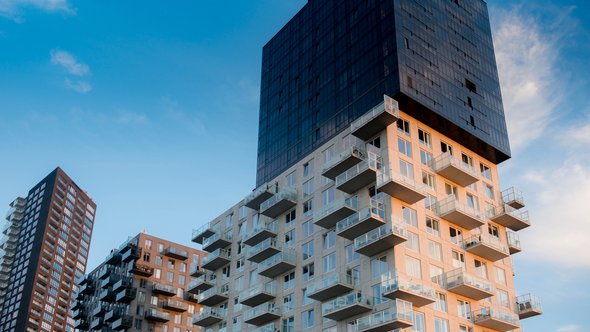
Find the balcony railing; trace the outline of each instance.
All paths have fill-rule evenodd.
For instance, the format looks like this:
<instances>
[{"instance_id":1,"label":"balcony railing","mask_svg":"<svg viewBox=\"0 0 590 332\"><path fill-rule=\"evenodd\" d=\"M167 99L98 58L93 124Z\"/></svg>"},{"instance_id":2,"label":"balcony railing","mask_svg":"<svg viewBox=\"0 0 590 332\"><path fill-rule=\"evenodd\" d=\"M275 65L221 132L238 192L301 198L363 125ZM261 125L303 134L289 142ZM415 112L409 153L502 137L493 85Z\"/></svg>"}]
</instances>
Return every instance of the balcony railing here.
<instances>
[{"instance_id":1,"label":"balcony railing","mask_svg":"<svg viewBox=\"0 0 590 332\"><path fill-rule=\"evenodd\" d=\"M330 229L335 226L337 222L349 216L358 210L358 196L351 196L353 197L344 198L336 200L330 203L325 206L320 210L314 214L314 223L319 226L328 229Z\"/></svg>"},{"instance_id":2,"label":"balcony railing","mask_svg":"<svg viewBox=\"0 0 590 332\"><path fill-rule=\"evenodd\" d=\"M385 95L384 97L384 101L374 107L358 119L351 123L351 134L365 141L368 140L383 130L396 121L399 117L399 110L397 101Z\"/></svg>"},{"instance_id":3,"label":"balcony railing","mask_svg":"<svg viewBox=\"0 0 590 332\"><path fill-rule=\"evenodd\" d=\"M510 331L519 328L520 324L517 315L510 312L502 311L487 307L484 307L471 313L472 322L476 325L502 332Z\"/></svg>"},{"instance_id":4,"label":"balcony railing","mask_svg":"<svg viewBox=\"0 0 590 332\"><path fill-rule=\"evenodd\" d=\"M501 194L502 202L516 209L519 209L524 207L525 205L524 196L522 192L518 189L514 187L512 187L502 191Z\"/></svg>"},{"instance_id":5,"label":"balcony railing","mask_svg":"<svg viewBox=\"0 0 590 332\"><path fill-rule=\"evenodd\" d=\"M385 212L384 197L390 197L382 193L381 193L372 198L369 206L362 209L358 212L340 221L336 225L336 229L337 235L341 236L350 240L353 240L357 237L369 231L382 226L385 222Z\"/></svg>"},{"instance_id":6,"label":"balcony railing","mask_svg":"<svg viewBox=\"0 0 590 332\"><path fill-rule=\"evenodd\" d=\"M192 324L204 327L206 327L222 321L224 320L227 315L227 311L225 309L217 308L208 308L204 310L198 315L192 319Z\"/></svg>"},{"instance_id":7,"label":"balcony railing","mask_svg":"<svg viewBox=\"0 0 590 332\"><path fill-rule=\"evenodd\" d=\"M355 324L353 324L350 332L369 332L390 331L394 329L399 329L414 326L413 317L412 303L398 299L397 298L392 306L391 304L387 309L373 313L355 320Z\"/></svg>"},{"instance_id":8,"label":"balcony railing","mask_svg":"<svg viewBox=\"0 0 590 332\"><path fill-rule=\"evenodd\" d=\"M533 294L526 294L516 297L516 308L518 315L520 319L524 319L535 316L543 314L540 298Z\"/></svg>"},{"instance_id":9,"label":"balcony railing","mask_svg":"<svg viewBox=\"0 0 590 332\"><path fill-rule=\"evenodd\" d=\"M274 282L266 282L268 283L258 284L243 291L239 295L239 299L240 303L253 307L269 301L276 297L276 287Z\"/></svg>"},{"instance_id":10,"label":"balcony railing","mask_svg":"<svg viewBox=\"0 0 590 332\"><path fill-rule=\"evenodd\" d=\"M339 321L371 310L373 305L373 300L364 296L359 293L352 293L331 300L322 304L322 313L323 317L334 320Z\"/></svg>"},{"instance_id":11,"label":"balcony railing","mask_svg":"<svg viewBox=\"0 0 590 332\"><path fill-rule=\"evenodd\" d=\"M396 220L390 223L387 223L354 239L354 247L356 252L370 257L389 249L393 248L394 246L407 241L407 228L405 222Z\"/></svg>"},{"instance_id":12,"label":"balcony railing","mask_svg":"<svg viewBox=\"0 0 590 332\"><path fill-rule=\"evenodd\" d=\"M506 235L510 254L514 254L520 252L521 250L521 243L518 234L512 231L508 230L507 229Z\"/></svg>"},{"instance_id":13,"label":"balcony railing","mask_svg":"<svg viewBox=\"0 0 590 332\"><path fill-rule=\"evenodd\" d=\"M267 239L248 249L247 259L254 262L259 263L272 256L276 254L282 250L280 244L276 238L267 238Z\"/></svg>"},{"instance_id":14,"label":"balcony railing","mask_svg":"<svg viewBox=\"0 0 590 332\"><path fill-rule=\"evenodd\" d=\"M335 182L336 188L346 193L351 194L368 185L376 180L376 173L382 166L382 159L378 153L368 151L368 158L365 159L351 168L337 176Z\"/></svg>"},{"instance_id":15,"label":"balcony railing","mask_svg":"<svg viewBox=\"0 0 590 332\"><path fill-rule=\"evenodd\" d=\"M479 175L473 166L467 164L462 161L457 159L448 152L446 152L431 160L429 164L433 171L442 176L464 187L465 187L474 183L479 180Z\"/></svg>"},{"instance_id":16,"label":"balcony railing","mask_svg":"<svg viewBox=\"0 0 590 332\"><path fill-rule=\"evenodd\" d=\"M498 238L484 234L474 235L464 242L464 249L469 252L486 259L494 262L509 256L509 250L507 245L501 242Z\"/></svg>"},{"instance_id":17,"label":"balcony railing","mask_svg":"<svg viewBox=\"0 0 590 332\"><path fill-rule=\"evenodd\" d=\"M468 230L471 230L481 226L484 224L484 216L476 209L462 204L457 201L454 195L451 195L435 204L435 210L438 216L452 223Z\"/></svg>"},{"instance_id":18,"label":"balcony railing","mask_svg":"<svg viewBox=\"0 0 590 332\"><path fill-rule=\"evenodd\" d=\"M198 294L198 292L206 290L211 288L217 284L216 275L212 273L207 273L199 277L190 281L187 287L187 291L194 294Z\"/></svg>"},{"instance_id":19,"label":"balcony railing","mask_svg":"<svg viewBox=\"0 0 590 332\"><path fill-rule=\"evenodd\" d=\"M445 279L446 289L451 292L470 298L477 300L481 300L489 297L493 295L494 290L491 283L480 278L468 274L461 268L449 271L445 275Z\"/></svg>"},{"instance_id":20,"label":"balcony railing","mask_svg":"<svg viewBox=\"0 0 590 332\"><path fill-rule=\"evenodd\" d=\"M208 290L198 294L197 298L199 304L207 306L213 306L218 304L228 299L229 295L229 289L226 285L219 287L214 287Z\"/></svg>"},{"instance_id":21,"label":"balcony railing","mask_svg":"<svg viewBox=\"0 0 590 332\"><path fill-rule=\"evenodd\" d=\"M221 248L225 248L231 245L233 236L231 230L226 231L222 233L221 232L217 232L210 236L204 239L202 245L202 249L208 252L212 252L216 250Z\"/></svg>"},{"instance_id":22,"label":"balcony railing","mask_svg":"<svg viewBox=\"0 0 590 332\"><path fill-rule=\"evenodd\" d=\"M255 245L262 241L271 237L276 237L278 229L278 224L275 219L271 222L264 222L260 221L245 237L244 243L251 246Z\"/></svg>"},{"instance_id":23,"label":"balcony railing","mask_svg":"<svg viewBox=\"0 0 590 332\"><path fill-rule=\"evenodd\" d=\"M354 289L358 282L358 280L351 275L346 273L336 272L329 275L307 287L307 297L315 300L322 301L347 293Z\"/></svg>"},{"instance_id":24,"label":"balcony railing","mask_svg":"<svg viewBox=\"0 0 590 332\"><path fill-rule=\"evenodd\" d=\"M280 307L273 303L264 303L260 305L255 307L248 310L244 313L244 321L249 324L260 326L270 322L277 319L281 317L281 312Z\"/></svg>"},{"instance_id":25,"label":"balcony railing","mask_svg":"<svg viewBox=\"0 0 590 332\"><path fill-rule=\"evenodd\" d=\"M376 190L384 192L395 198L399 199L409 204L414 204L425 198L427 195L427 186L418 183L413 179L392 170L389 167L377 172Z\"/></svg>"},{"instance_id":26,"label":"balcony railing","mask_svg":"<svg viewBox=\"0 0 590 332\"><path fill-rule=\"evenodd\" d=\"M512 230L517 231L530 226L529 214L528 211L523 211L515 209L509 205L505 204L490 210L487 213L489 219Z\"/></svg>"},{"instance_id":27,"label":"balcony railing","mask_svg":"<svg viewBox=\"0 0 590 332\"><path fill-rule=\"evenodd\" d=\"M338 156L327 162L322 168L322 175L334 181L336 176L349 169L362 160L366 158L367 154L365 149L366 143L359 139L349 135L348 138L342 147Z\"/></svg>"},{"instance_id":28,"label":"balcony railing","mask_svg":"<svg viewBox=\"0 0 590 332\"><path fill-rule=\"evenodd\" d=\"M293 250L288 252L281 252L265 260L258 264L258 273L269 278L273 278L290 270L295 268L296 262L296 254Z\"/></svg>"},{"instance_id":29,"label":"balcony railing","mask_svg":"<svg viewBox=\"0 0 590 332\"><path fill-rule=\"evenodd\" d=\"M297 202L297 191L293 188L286 187L281 189L278 193L273 196L260 204L260 212L264 215L273 218L277 217L284 212L291 208L295 206Z\"/></svg>"},{"instance_id":30,"label":"balcony railing","mask_svg":"<svg viewBox=\"0 0 590 332\"><path fill-rule=\"evenodd\" d=\"M161 302L161 304L162 308L173 311L178 312L184 312L188 310L188 305L184 302L172 299L168 299L166 300Z\"/></svg>"},{"instance_id":31,"label":"balcony railing","mask_svg":"<svg viewBox=\"0 0 590 332\"><path fill-rule=\"evenodd\" d=\"M169 247L164 249L163 254L167 256L181 260L187 260L189 256L189 252L186 250L181 249L173 246L169 246Z\"/></svg>"},{"instance_id":32,"label":"balcony railing","mask_svg":"<svg viewBox=\"0 0 590 332\"><path fill-rule=\"evenodd\" d=\"M420 281L413 281L410 277L398 274L395 270L387 273L381 276L382 281L381 284L381 291L384 297L387 297L393 299L400 299L411 302L415 307L421 307L435 302L436 298L436 294L434 289L426 286Z\"/></svg>"},{"instance_id":33,"label":"balcony railing","mask_svg":"<svg viewBox=\"0 0 590 332\"><path fill-rule=\"evenodd\" d=\"M210 222L201 227L192 231L192 241L199 244L202 244L204 239L211 236L212 235L217 231L219 231L219 222L218 224L214 224Z\"/></svg>"},{"instance_id":34,"label":"balcony railing","mask_svg":"<svg viewBox=\"0 0 590 332\"><path fill-rule=\"evenodd\" d=\"M262 326L251 330L249 331L254 332L275 332L279 330L278 327L278 325L274 322Z\"/></svg>"},{"instance_id":35,"label":"balcony railing","mask_svg":"<svg viewBox=\"0 0 590 332\"><path fill-rule=\"evenodd\" d=\"M268 184L264 184L256 189L244 199L244 205L252 209L257 210L260 208L260 204L271 197L274 193L273 186Z\"/></svg>"},{"instance_id":36,"label":"balcony railing","mask_svg":"<svg viewBox=\"0 0 590 332\"><path fill-rule=\"evenodd\" d=\"M223 266L228 264L231 260L230 252L225 249L218 249L211 253L204 258L202 262L202 267L208 270L212 270L213 271Z\"/></svg>"},{"instance_id":37,"label":"balcony railing","mask_svg":"<svg viewBox=\"0 0 590 332\"><path fill-rule=\"evenodd\" d=\"M152 287L152 292L160 294L172 296L176 294L177 292L177 288L175 287L159 283L154 283Z\"/></svg>"},{"instance_id":38,"label":"balcony railing","mask_svg":"<svg viewBox=\"0 0 590 332\"><path fill-rule=\"evenodd\" d=\"M168 322L170 319L170 314L161 311L156 309L147 309L145 312L145 316L146 320L152 321L163 322Z\"/></svg>"}]
</instances>

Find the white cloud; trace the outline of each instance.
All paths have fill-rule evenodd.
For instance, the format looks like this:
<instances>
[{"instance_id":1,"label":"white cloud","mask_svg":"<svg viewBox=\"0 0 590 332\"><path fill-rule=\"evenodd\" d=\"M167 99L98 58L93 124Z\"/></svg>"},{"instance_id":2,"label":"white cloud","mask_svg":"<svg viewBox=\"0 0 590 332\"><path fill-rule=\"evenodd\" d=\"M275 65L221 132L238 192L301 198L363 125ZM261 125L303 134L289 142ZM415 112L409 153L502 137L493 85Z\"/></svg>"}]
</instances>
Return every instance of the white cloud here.
<instances>
[{"instance_id":1,"label":"white cloud","mask_svg":"<svg viewBox=\"0 0 590 332\"><path fill-rule=\"evenodd\" d=\"M85 94L86 93L90 92L92 89L92 85L88 82L83 80L79 80L73 81L68 78L65 78L65 85L67 88L77 92Z\"/></svg>"},{"instance_id":2,"label":"white cloud","mask_svg":"<svg viewBox=\"0 0 590 332\"><path fill-rule=\"evenodd\" d=\"M72 15L76 13L68 0L0 0L0 16L8 17L16 21L21 21L21 13L23 9L32 8L48 12L59 12Z\"/></svg>"},{"instance_id":3,"label":"white cloud","mask_svg":"<svg viewBox=\"0 0 590 332\"><path fill-rule=\"evenodd\" d=\"M571 28L572 19L569 15L571 7L560 13L551 13L551 22L541 22L539 18L532 15L528 5L525 7L515 6L510 10L498 10L492 15L494 31L494 42L503 97L511 145L515 151L521 150L528 144L542 135L548 124L556 116L555 112L563 98L565 91L563 73L558 73L558 61L563 40Z\"/></svg>"},{"instance_id":4,"label":"white cloud","mask_svg":"<svg viewBox=\"0 0 590 332\"><path fill-rule=\"evenodd\" d=\"M51 64L52 63L59 66L66 70L69 74L77 76L86 76L89 72L89 67L85 64L77 60L75 56L68 52L63 50L55 49L50 51Z\"/></svg>"},{"instance_id":5,"label":"white cloud","mask_svg":"<svg viewBox=\"0 0 590 332\"><path fill-rule=\"evenodd\" d=\"M561 142L565 145L576 145L578 146L583 145L587 146L590 142L590 120L588 123L575 126L569 128L563 136Z\"/></svg>"},{"instance_id":6,"label":"white cloud","mask_svg":"<svg viewBox=\"0 0 590 332\"><path fill-rule=\"evenodd\" d=\"M577 325L575 325L569 324L571 325L567 325L559 327L556 331L557 332L581 332L583 331L581 326Z\"/></svg>"}]
</instances>

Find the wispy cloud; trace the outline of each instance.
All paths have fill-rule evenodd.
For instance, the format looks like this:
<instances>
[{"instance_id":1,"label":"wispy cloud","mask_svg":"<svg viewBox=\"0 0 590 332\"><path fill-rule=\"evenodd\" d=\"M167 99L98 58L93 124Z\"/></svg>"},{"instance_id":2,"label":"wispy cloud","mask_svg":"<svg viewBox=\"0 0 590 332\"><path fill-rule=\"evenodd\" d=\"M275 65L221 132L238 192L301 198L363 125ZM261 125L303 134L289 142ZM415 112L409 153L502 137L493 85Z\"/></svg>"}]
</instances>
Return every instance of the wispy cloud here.
<instances>
[{"instance_id":1,"label":"wispy cloud","mask_svg":"<svg viewBox=\"0 0 590 332\"><path fill-rule=\"evenodd\" d=\"M564 73L558 73L558 60L561 54L563 42L575 23L570 15L572 8L561 9L561 12L552 13L549 19L533 15L531 9L527 6L514 5L510 10L495 9L493 24L494 30L494 42L509 132L513 149L517 152L542 135L547 126L556 116L556 110L564 98L566 91Z\"/></svg>"},{"instance_id":2,"label":"wispy cloud","mask_svg":"<svg viewBox=\"0 0 590 332\"><path fill-rule=\"evenodd\" d=\"M89 66L79 60L69 52L58 49L50 50L50 59L51 63L63 69L71 78L67 76L64 80L65 86L69 89L84 94L89 92L93 89L91 83L82 78L90 74Z\"/></svg>"},{"instance_id":3,"label":"wispy cloud","mask_svg":"<svg viewBox=\"0 0 590 332\"><path fill-rule=\"evenodd\" d=\"M24 9L30 8L52 13L58 12L72 15L76 13L69 0L0 0L0 16L4 16L17 22L22 22L22 13Z\"/></svg>"},{"instance_id":4,"label":"wispy cloud","mask_svg":"<svg viewBox=\"0 0 590 332\"><path fill-rule=\"evenodd\" d=\"M567 325L559 327L556 331L557 332L582 332L583 330L581 326L577 325L569 324L571 325Z\"/></svg>"},{"instance_id":5,"label":"wispy cloud","mask_svg":"<svg viewBox=\"0 0 590 332\"><path fill-rule=\"evenodd\" d=\"M204 135L207 131L206 127L203 121L198 114L205 114L202 112L187 112L181 108L177 100L172 99L168 97L162 97L160 100L160 104L162 108L167 119L171 120L176 123L185 128L192 133L199 135Z\"/></svg>"}]
</instances>

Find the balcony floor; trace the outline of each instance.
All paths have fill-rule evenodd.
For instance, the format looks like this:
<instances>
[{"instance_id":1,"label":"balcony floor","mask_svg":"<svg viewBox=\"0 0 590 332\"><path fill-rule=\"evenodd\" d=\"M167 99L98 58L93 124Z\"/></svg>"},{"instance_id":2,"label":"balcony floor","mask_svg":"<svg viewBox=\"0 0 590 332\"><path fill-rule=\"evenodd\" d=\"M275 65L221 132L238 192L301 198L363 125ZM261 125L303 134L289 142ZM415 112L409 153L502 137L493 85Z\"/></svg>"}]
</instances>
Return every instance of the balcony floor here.
<instances>
[{"instance_id":1,"label":"balcony floor","mask_svg":"<svg viewBox=\"0 0 590 332\"><path fill-rule=\"evenodd\" d=\"M286 273L286 272L295 268L295 265L288 262L281 262L279 263L269 267L264 270L260 271L259 274L265 276L269 278L274 278L279 275Z\"/></svg>"},{"instance_id":2,"label":"balcony floor","mask_svg":"<svg viewBox=\"0 0 590 332\"><path fill-rule=\"evenodd\" d=\"M224 257L217 257L206 263L201 266L207 270L214 271L230 263L230 260Z\"/></svg>"},{"instance_id":3,"label":"balcony floor","mask_svg":"<svg viewBox=\"0 0 590 332\"><path fill-rule=\"evenodd\" d=\"M352 241L356 238L366 233L383 225L384 221L380 218L373 215L369 215L366 219L358 221L357 223L337 233L337 235L345 238Z\"/></svg>"},{"instance_id":4,"label":"balcony floor","mask_svg":"<svg viewBox=\"0 0 590 332\"><path fill-rule=\"evenodd\" d=\"M512 230L517 231L521 230L530 226L528 222L509 213L502 213L490 219L491 220Z\"/></svg>"},{"instance_id":5,"label":"balcony floor","mask_svg":"<svg viewBox=\"0 0 590 332\"><path fill-rule=\"evenodd\" d=\"M197 319L193 321L193 325L201 326L203 327L207 327L220 322L224 320L223 319L217 316L209 315L207 316L202 317L202 318L197 320Z\"/></svg>"},{"instance_id":6,"label":"balcony floor","mask_svg":"<svg viewBox=\"0 0 590 332\"><path fill-rule=\"evenodd\" d=\"M334 227L338 221L342 220L355 213L356 210L344 205L339 208L333 211L329 214L319 219L314 221L315 224L321 227L326 229L330 229Z\"/></svg>"},{"instance_id":7,"label":"balcony floor","mask_svg":"<svg viewBox=\"0 0 590 332\"><path fill-rule=\"evenodd\" d=\"M278 201L274 204L263 211L259 211L262 212L260 213L271 218L275 218L277 217L286 211L296 206L296 202L286 199L280 199L282 200Z\"/></svg>"},{"instance_id":8,"label":"balcony floor","mask_svg":"<svg viewBox=\"0 0 590 332\"><path fill-rule=\"evenodd\" d=\"M351 194L355 193L360 189L376 181L376 171L369 167L360 173L337 186L337 189L346 193Z\"/></svg>"},{"instance_id":9,"label":"balcony floor","mask_svg":"<svg viewBox=\"0 0 590 332\"><path fill-rule=\"evenodd\" d=\"M483 258L489 260L493 262L500 260L509 256L509 254L502 251L484 243L479 243L475 242L470 244L466 242L466 251Z\"/></svg>"},{"instance_id":10,"label":"balcony floor","mask_svg":"<svg viewBox=\"0 0 590 332\"><path fill-rule=\"evenodd\" d=\"M394 300L397 299L401 299L412 303L416 307L422 307L435 302L435 299L428 297L416 292L412 292L404 289L398 289L390 292L383 293L383 296Z\"/></svg>"},{"instance_id":11,"label":"balcony floor","mask_svg":"<svg viewBox=\"0 0 590 332\"><path fill-rule=\"evenodd\" d=\"M478 181L478 178L460 168L456 167L453 165L448 165L448 166L437 171L436 173L454 182L463 187L470 185Z\"/></svg>"},{"instance_id":12,"label":"balcony floor","mask_svg":"<svg viewBox=\"0 0 590 332\"><path fill-rule=\"evenodd\" d=\"M248 297L244 299L240 299L240 303L251 307L254 307L261 304L269 301L277 297L273 294L266 292L262 292L257 294Z\"/></svg>"},{"instance_id":13,"label":"balcony floor","mask_svg":"<svg viewBox=\"0 0 590 332\"><path fill-rule=\"evenodd\" d=\"M481 317L477 314L474 318L474 325L480 326L497 331L502 332L512 331L513 330L519 328L519 325L492 317Z\"/></svg>"},{"instance_id":14,"label":"balcony floor","mask_svg":"<svg viewBox=\"0 0 590 332\"><path fill-rule=\"evenodd\" d=\"M472 230L483 225L483 221L480 220L470 215L457 210L452 210L444 214L440 215L441 218L446 220L468 230Z\"/></svg>"},{"instance_id":15,"label":"balcony floor","mask_svg":"<svg viewBox=\"0 0 590 332\"><path fill-rule=\"evenodd\" d=\"M355 303L345 307L335 310L329 313L323 315L323 317L333 320L337 321L341 321L360 314L365 313L372 310L372 306L368 304L362 303Z\"/></svg>"},{"instance_id":16,"label":"balcony floor","mask_svg":"<svg viewBox=\"0 0 590 332\"><path fill-rule=\"evenodd\" d=\"M280 314L276 313L265 312L244 321L248 324L259 326L261 326L267 323L271 322L280 318L281 316Z\"/></svg>"},{"instance_id":17,"label":"balcony floor","mask_svg":"<svg viewBox=\"0 0 590 332\"><path fill-rule=\"evenodd\" d=\"M376 187L377 191L386 193L391 196L395 198L399 199L408 204L414 204L426 198L426 195L408 185L407 185L402 182L396 182L395 180L391 180L377 188Z\"/></svg>"},{"instance_id":18,"label":"balcony floor","mask_svg":"<svg viewBox=\"0 0 590 332\"><path fill-rule=\"evenodd\" d=\"M351 154L347 156L327 169L322 173L323 176L333 180L340 174L351 168L357 164L362 161L362 157L359 152L355 153L354 154L351 150Z\"/></svg>"},{"instance_id":19,"label":"balcony floor","mask_svg":"<svg viewBox=\"0 0 590 332\"><path fill-rule=\"evenodd\" d=\"M338 284L331 286L309 294L306 296L317 301L324 301L344 294L353 290L353 286L349 284L342 283L338 283Z\"/></svg>"},{"instance_id":20,"label":"balcony floor","mask_svg":"<svg viewBox=\"0 0 590 332\"><path fill-rule=\"evenodd\" d=\"M390 250L395 246L404 242L408 240L397 233L391 233L371 243L369 243L355 250L357 252L365 256L371 257L386 250Z\"/></svg>"},{"instance_id":21,"label":"balcony floor","mask_svg":"<svg viewBox=\"0 0 590 332\"><path fill-rule=\"evenodd\" d=\"M450 292L476 300L482 300L490 297L494 295L493 292L488 292L480 288L465 284L461 284L454 287L451 287L447 289Z\"/></svg>"}]
</instances>

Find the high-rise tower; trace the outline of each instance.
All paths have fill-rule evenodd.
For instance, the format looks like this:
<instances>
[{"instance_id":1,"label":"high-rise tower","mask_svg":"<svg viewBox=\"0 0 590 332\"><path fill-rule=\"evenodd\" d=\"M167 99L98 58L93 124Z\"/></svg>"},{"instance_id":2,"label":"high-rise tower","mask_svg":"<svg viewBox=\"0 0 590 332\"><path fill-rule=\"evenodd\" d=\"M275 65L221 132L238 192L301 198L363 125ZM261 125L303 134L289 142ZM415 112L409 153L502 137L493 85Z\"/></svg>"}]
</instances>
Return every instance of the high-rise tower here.
<instances>
[{"instance_id":1,"label":"high-rise tower","mask_svg":"<svg viewBox=\"0 0 590 332\"><path fill-rule=\"evenodd\" d=\"M75 278L83 275L85 271L94 221L96 206L88 194L74 183L61 169L57 168L30 190L26 198L17 198L11 205L4 230L2 265L0 273L0 300L2 304L0 314L0 331L74 331L74 322L68 313L74 297Z\"/></svg>"}]
</instances>

